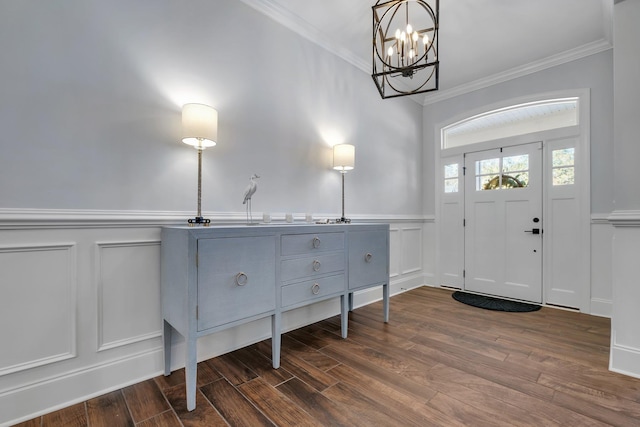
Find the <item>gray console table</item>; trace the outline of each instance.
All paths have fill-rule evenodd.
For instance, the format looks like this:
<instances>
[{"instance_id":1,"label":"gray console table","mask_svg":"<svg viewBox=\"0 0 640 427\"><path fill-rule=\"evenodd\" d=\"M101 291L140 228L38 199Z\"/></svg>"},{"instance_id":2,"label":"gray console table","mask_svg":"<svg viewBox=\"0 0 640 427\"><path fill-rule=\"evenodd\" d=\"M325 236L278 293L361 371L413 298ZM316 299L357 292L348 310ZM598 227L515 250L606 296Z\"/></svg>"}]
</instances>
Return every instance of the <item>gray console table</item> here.
<instances>
[{"instance_id":1,"label":"gray console table","mask_svg":"<svg viewBox=\"0 0 640 427\"><path fill-rule=\"evenodd\" d=\"M272 362L274 369L280 366L281 318L283 312L330 298L341 297L341 331L343 339L347 337L348 323L348 311L353 309L353 292L376 286L383 287L383 320L388 323L389 307L389 224L343 224L327 225L305 224L298 225L217 226L205 227L164 227L162 231L161 254L161 284L164 352L164 375L170 375L171 335L174 329L186 339L185 373L188 411L195 408L197 357L196 343L199 337L265 317L271 317L272 333Z\"/></svg>"}]
</instances>

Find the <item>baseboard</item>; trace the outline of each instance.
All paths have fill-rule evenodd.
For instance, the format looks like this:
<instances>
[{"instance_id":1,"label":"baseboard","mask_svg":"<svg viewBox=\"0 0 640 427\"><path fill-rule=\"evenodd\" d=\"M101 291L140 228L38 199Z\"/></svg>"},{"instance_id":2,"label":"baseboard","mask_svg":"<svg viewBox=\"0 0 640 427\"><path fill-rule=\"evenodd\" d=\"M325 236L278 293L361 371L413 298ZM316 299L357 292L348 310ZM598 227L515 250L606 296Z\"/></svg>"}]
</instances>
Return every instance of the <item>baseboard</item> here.
<instances>
[{"instance_id":1,"label":"baseboard","mask_svg":"<svg viewBox=\"0 0 640 427\"><path fill-rule=\"evenodd\" d=\"M626 347L615 344L615 335L611 346L609 370L635 378L640 378L640 349Z\"/></svg>"},{"instance_id":2,"label":"baseboard","mask_svg":"<svg viewBox=\"0 0 640 427\"><path fill-rule=\"evenodd\" d=\"M0 394L0 427L10 426L39 416L148 379L160 374L162 370L162 352L161 347L150 351L130 356L126 358L68 373L54 378L50 378Z\"/></svg>"},{"instance_id":3,"label":"baseboard","mask_svg":"<svg viewBox=\"0 0 640 427\"><path fill-rule=\"evenodd\" d=\"M392 280L390 287L390 294L391 296L399 294L424 285L424 275L420 274L415 276ZM353 296L353 307L356 308L363 306L382 300L382 292L381 287L374 287L361 291L355 292Z\"/></svg>"},{"instance_id":4,"label":"baseboard","mask_svg":"<svg viewBox=\"0 0 640 427\"><path fill-rule=\"evenodd\" d=\"M611 318L612 314L612 301L603 299L596 298L592 298L590 306L590 314L596 316L602 317Z\"/></svg>"}]
</instances>

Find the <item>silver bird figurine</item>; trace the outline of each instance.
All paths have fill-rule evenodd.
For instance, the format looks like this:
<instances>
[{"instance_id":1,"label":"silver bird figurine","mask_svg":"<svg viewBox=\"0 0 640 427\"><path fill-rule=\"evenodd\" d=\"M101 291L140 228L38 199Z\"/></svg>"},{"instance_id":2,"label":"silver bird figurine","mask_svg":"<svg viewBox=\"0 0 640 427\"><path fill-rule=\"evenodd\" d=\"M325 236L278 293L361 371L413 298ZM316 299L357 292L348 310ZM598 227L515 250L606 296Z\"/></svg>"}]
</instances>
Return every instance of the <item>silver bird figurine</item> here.
<instances>
[{"instance_id":1,"label":"silver bird figurine","mask_svg":"<svg viewBox=\"0 0 640 427\"><path fill-rule=\"evenodd\" d=\"M256 180L260 178L257 174L253 174L250 178L250 182L244 191L243 202L246 206L247 220L248 223L252 223L251 202L252 195L256 193L257 188L257 184Z\"/></svg>"}]
</instances>

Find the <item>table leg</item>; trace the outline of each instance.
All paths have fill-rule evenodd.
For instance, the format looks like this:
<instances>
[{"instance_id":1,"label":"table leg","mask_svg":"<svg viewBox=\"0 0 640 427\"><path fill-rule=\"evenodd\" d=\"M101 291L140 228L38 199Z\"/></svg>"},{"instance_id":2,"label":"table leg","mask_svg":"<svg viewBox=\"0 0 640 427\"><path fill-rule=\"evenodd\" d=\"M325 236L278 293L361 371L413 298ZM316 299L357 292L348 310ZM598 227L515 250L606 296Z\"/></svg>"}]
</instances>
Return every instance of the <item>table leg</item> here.
<instances>
[{"instance_id":1,"label":"table leg","mask_svg":"<svg viewBox=\"0 0 640 427\"><path fill-rule=\"evenodd\" d=\"M195 397L196 393L197 363L197 348L196 343L197 339L193 337L188 337L186 340L185 376L186 384L187 408L190 412L195 409L196 403Z\"/></svg>"},{"instance_id":2,"label":"table leg","mask_svg":"<svg viewBox=\"0 0 640 427\"><path fill-rule=\"evenodd\" d=\"M383 285L383 306L384 322L387 323L389 322L389 285L388 283Z\"/></svg>"},{"instance_id":3,"label":"table leg","mask_svg":"<svg viewBox=\"0 0 640 427\"><path fill-rule=\"evenodd\" d=\"M272 317L272 365L274 369L280 368L281 335L281 313L275 313Z\"/></svg>"},{"instance_id":4,"label":"table leg","mask_svg":"<svg viewBox=\"0 0 640 427\"><path fill-rule=\"evenodd\" d=\"M348 322L349 308L348 304L351 299L352 294L350 293L347 295L341 295L341 326L342 338L347 338L348 330Z\"/></svg>"},{"instance_id":5,"label":"table leg","mask_svg":"<svg viewBox=\"0 0 640 427\"><path fill-rule=\"evenodd\" d=\"M163 320L163 343L164 365L164 375L167 376L171 374L171 348L172 326L165 320Z\"/></svg>"}]
</instances>

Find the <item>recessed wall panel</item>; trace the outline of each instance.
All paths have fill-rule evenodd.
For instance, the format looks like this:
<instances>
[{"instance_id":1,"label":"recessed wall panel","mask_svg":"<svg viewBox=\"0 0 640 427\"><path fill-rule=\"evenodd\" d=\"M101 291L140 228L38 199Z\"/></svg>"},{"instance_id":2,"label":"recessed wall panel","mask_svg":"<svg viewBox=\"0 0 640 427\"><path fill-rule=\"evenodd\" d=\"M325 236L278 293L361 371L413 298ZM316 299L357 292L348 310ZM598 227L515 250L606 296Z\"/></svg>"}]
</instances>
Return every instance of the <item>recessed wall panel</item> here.
<instances>
[{"instance_id":1,"label":"recessed wall panel","mask_svg":"<svg viewBox=\"0 0 640 427\"><path fill-rule=\"evenodd\" d=\"M74 357L76 349L76 302L75 245L71 243L7 247L0 246L0 285L2 289L2 298L0 305L0 341L2 348L0 352L0 376L6 374Z\"/></svg>"},{"instance_id":2,"label":"recessed wall panel","mask_svg":"<svg viewBox=\"0 0 640 427\"><path fill-rule=\"evenodd\" d=\"M401 260L402 266L402 273L406 274L418 271L422 269L422 228L404 228L402 231L402 256Z\"/></svg>"},{"instance_id":3,"label":"recessed wall panel","mask_svg":"<svg viewBox=\"0 0 640 427\"><path fill-rule=\"evenodd\" d=\"M129 344L161 335L160 290L160 241L155 241L134 242L98 243L97 269L98 303L98 351Z\"/></svg>"},{"instance_id":4,"label":"recessed wall panel","mask_svg":"<svg viewBox=\"0 0 640 427\"><path fill-rule=\"evenodd\" d=\"M397 277L400 273L400 231L396 228L391 228L390 231L390 277Z\"/></svg>"}]
</instances>

